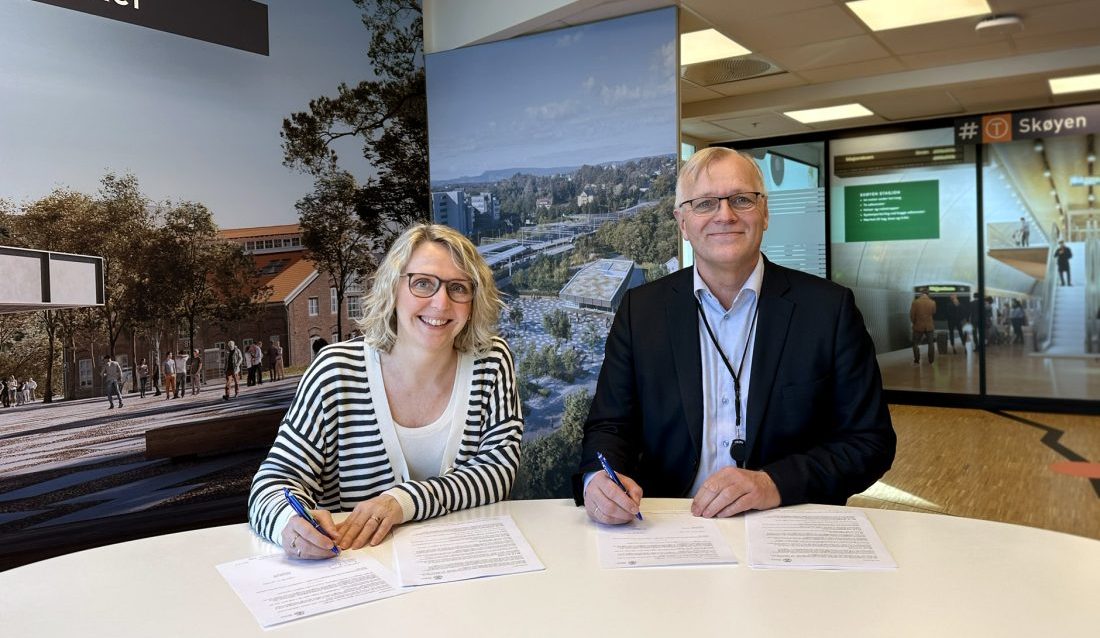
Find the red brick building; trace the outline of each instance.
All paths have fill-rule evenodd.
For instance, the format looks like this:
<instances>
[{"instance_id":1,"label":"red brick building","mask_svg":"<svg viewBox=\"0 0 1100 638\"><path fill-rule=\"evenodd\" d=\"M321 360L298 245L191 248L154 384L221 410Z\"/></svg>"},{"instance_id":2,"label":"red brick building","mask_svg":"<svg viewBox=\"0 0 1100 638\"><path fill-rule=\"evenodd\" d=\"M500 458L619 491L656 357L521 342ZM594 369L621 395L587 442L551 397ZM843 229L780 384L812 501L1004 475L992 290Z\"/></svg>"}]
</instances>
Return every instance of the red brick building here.
<instances>
[{"instance_id":1,"label":"red brick building","mask_svg":"<svg viewBox=\"0 0 1100 638\"><path fill-rule=\"evenodd\" d=\"M208 383L221 382L223 366L221 348L232 338L242 349L255 341L261 341L264 353L264 371L268 369L268 347L277 339L283 346L284 366L302 368L312 360L312 342L321 337L330 343L341 340L337 332L336 294L327 275L323 275L306 259L299 225L292 224L273 226L221 230L218 234L221 238L242 244L252 258L262 283L270 288L271 293L262 311L256 317L240 320L227 327L212 324L196 326L195 346L204 352L205 377ZM77 397L97 396L103 394L102 358L107 346L102 343L85 343L65 350L65 376L67 385ZM144 357L152 367L159 351L161 362L168 351L190 350L186 323L181 321L178 335L162 335L159 345L144 336L138 336L135 341L126 335L121 336L115 346L115 355L126 372L127 390L132 378L129 370ZM343 338L347 339L356 328L355 321L361 316L362 284L351 284L345 292L343 308Z\"/></svg>"}]
</instances>

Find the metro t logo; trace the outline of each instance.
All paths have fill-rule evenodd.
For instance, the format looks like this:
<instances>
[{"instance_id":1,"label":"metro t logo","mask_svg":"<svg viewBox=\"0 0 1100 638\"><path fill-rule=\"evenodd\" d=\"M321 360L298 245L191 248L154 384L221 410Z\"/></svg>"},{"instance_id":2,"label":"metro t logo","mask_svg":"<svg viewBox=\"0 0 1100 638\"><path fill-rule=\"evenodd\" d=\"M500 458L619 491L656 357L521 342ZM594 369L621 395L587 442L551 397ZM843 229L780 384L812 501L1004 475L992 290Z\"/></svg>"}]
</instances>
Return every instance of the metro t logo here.
<instances>
[{"instance_id":1,"label":"metro t logo","mask_svg":"<svg viewBox=\"0 0 1100 638\"><path fill-rule=\"evenodd\" d=\"M131 0L104 0L107 2L113 2L118 5L125 6L131 6ZM141 9L139 5L140 0L132 0L132 5L133 9L137 10Z\"/></svg>"},{"instance_id":2,"label":"metro t logo","mask_svg":"<svg viewBox=\"0 0 1100 638\"><path fill-rule=\"evenodd\" d=\"M983 143L994 143L1011 141L1013 137L1012 122L1012 115L1008 113L988 115L982 117L982 139Z\"/></svg>"}]
</instances>

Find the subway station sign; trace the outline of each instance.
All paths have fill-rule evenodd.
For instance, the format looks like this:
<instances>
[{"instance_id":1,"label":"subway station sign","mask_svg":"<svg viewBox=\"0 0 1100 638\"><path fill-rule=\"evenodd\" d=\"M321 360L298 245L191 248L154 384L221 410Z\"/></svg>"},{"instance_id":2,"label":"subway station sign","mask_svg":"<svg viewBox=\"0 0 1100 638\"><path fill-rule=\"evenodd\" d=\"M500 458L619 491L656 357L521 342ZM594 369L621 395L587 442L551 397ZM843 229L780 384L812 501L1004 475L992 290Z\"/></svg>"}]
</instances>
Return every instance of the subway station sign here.
<instances>
[{"instance_id":1,"label":"subway station sign","mask_svg":"<svg viewBox=\"0 0 1100 638\"><path fill-rule=\"evenodd\" d=\"M263 55L269 55L268 5L251 0L34 0L41 3L68 9Z\"/></svg>"},{"instance_id":2,"label":"subway station sign","mask_svg":"<svg viewBox=\"0 0 1100 638\"><path fill-rule=\"evenodd\" d=\"M955 119L955 139L957 144L998 143L1022 139L1045 138L1096 132L1100 131L1100 104L1087 105L975 116Z\"/></svg>"}]
</instances>

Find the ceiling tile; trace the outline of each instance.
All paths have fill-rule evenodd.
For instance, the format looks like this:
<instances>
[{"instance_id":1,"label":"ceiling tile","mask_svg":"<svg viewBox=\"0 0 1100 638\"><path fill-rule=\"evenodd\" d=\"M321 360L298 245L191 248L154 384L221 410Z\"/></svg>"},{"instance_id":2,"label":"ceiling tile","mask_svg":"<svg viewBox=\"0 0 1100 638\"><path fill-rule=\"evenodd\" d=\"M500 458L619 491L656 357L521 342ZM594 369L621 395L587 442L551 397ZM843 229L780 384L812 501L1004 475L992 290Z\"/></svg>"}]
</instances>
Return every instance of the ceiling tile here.
<instances>
[{"instance_id":1,"label":"ceiling tile","mask_svg":"<svg viewBox=\"0 0 1100 638\"><path fill-rule=\"evenodd\" d=\"M1012 46L1008 40L973 46L899 56L901 60L907 67L914 69L943 66L996 58L1009 57L1013 54Z\"/></svg>"},{"instance_id":2,"label":"ceiling tile","mask_svg":"<svg viewBox=\"0 0 1100 638\"><path fill-rule=\"evenodd\" d=\"M800 70L797 74L812 83L823 83L855 78L863 78L905 70L904 66L895 58L883 58L875 60L870 60L815 69Z\"/></svg>"},{"instance_id":3,"label":"ceiling tile","mask_svg":"<svg viewBox=\"0 0 1100 638\"><path fill-rule=\"evenodd\" d=\"M1044 80L1034 77L1024 79L1016 78L1006 81L948 87L949 93L968 111L986 111L990 110L1005 111L1017 108L1041 107L1050 104L1050 96L1049 85Z\"/></svg>"},{"instance_id":4,"label":"ceiling tile","mask_svg":"<svg viewBox=\"0 0 1100 638\"><path fill-rule=\"evenodd\" d=\"M782 73L774 75L709 86L708 88L727 96L741 95L798 86L806 84L805 80L791 73Z\"/></svg>"},{"instance_id":5,"label":"ceiling tile","mask_svg":"<svg viewBox=\"0 0 1100 638\"><path fill-rule=\"evenodd\" d=\"M1096 0L1077 0L1079 1L1027 9L1018 12L1023 21L1024 29L1019 35L1024 36L1072 32L1084 29L1100 27L1100 11L1097 6Z\"/></svg>"},{"instance_id":6,"label":"ceiling tile","mask_svg":"<svg viewBox=\"0 0 1100 638\"><path fill-rule=\"evenodd\" d=\"M1071 48L1095 46L1100 43L1100 28L1093 28L1055 34L1033 34L1026 30L1016 35L1012 39L1015 48L1018 53L1028 53Z\"/></svg>"},{"instance_id":7,"label":"ceiling tile","mask_svg":"<svg viewBox=\"0 0 1100 638\"><path fill-rule=\"evenodd\" d=\"M685 80L681 80L680 85L680 99L681 103L690 103L723 97L723 94L718 93Z\"/></svg>"},{"instance_id":8,"label":"ceiling tile","mask_svg":"<svg viewBox=\"0 0 1100 638\"><path fill-rule=\"evenodd\" d=\"M721 141L732 139L736 139L744 137L729 130L701 120L683 120L681 123L681 131L686 134L696 138L710 142Z\"/></svg>"},{"instance_id":9,"label":"ceiling tile","mask_svg":"<svg viewBox=\"0 0 1100 638\"><path fill-rule=\"evenodd\" d=\"M827 41L867 34L867 28L851 14L838 6L828 6L755 20L746 20L735 11L729 11L716 26L739 43L755 52L767 49L776 49L800 46L810 43Z\"/></svg>"},{"instance_id":10,"label":"ceiling tile","mask_svg":"<svg viewBox=\"0 0 1100 638\"><path fill-rule=\"evenodd\" d=\"M738 133L752 138L785 135L811 131L809 127L780 114L767 113L747 117L743 117L720 120L712 120L713 123Z\"/></svg>"},{"instance_id":11,"label":"ceiling tile","mask_svg":"<svg viewBox=\"0 0 1100 638\"><path fill-rule=\"evenodd\" d=\"M959 104L946 90L924 90L892 93L861 97L858 101L877 114L888 120L897 120L961 114L963 110Z\"/></svg>"},{"instance_id":12,"label":"ceiling tile","mask_svg":"<svg viewBox=\"0 0 1100 638\"><path fill-rule=\"evenodd\" d=\"M886 119L876 116L865 116L867 117L856 118L845 120L830 121L811 124L809 127L813 130L819 131L869 126L890 123Z\"/></svg>"},{"instance_id":13,"label":"ceiling tile","mask_svg":"<svg viewBox=\"0 0 1100 638\"><path fill-rule=\"evenodd\" d=\"M733 13L738 20L754 20L821 7L831 6L836 4L834 0L772 0L765 2L756 1L738 2L734 8L729 0L682 0L680 4L699 15L712 21L728 19Z\"/></svg>"},{"instance_id":14,"label":"ceiling tile","mask_svg":"<svg viewBox=\"0 0 1100 638\"><path fill-rule=\"evenodd\" d=\"M795 47L778 49L769 48L760 52L788 71L795 71L839 65L889 57L890 53L883 48L869 35L860 35L826 42L813 43Z\"/></svg>"},{"instance_id":15,"label":"ceiling tile","mask_svg":"<svg viewBox=\"0 0 1100 638\"><path fill-rule=\"evenodd\" d=\"M994 37L978 35L974 30L974 25L979 21L975 18L960 19L875 32L874 36L891 52L898 55L906 55L941 50L946 47L959 48L981 45L1008 38L1006 36Z\"/></svg>"}]
</instances>

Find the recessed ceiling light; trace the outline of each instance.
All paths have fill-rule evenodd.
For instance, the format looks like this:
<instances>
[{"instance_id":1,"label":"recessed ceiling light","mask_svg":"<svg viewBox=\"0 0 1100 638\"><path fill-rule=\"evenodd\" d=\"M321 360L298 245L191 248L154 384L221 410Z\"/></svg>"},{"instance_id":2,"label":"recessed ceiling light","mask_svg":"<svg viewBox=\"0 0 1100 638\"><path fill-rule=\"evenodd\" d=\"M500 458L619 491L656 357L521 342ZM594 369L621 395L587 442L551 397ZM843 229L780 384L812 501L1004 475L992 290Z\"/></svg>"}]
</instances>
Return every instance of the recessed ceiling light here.
<instances>
[{"instance_id":1,"label":"recessed ceiling light","mask_svg":"<svg viewBox=\"0 0 1100 638\"><path fill-rule=\"evenodd\" d=\"M683 34L680 37L681 49L681 65L688 65L713 60L745 55L752 52L716 30L712 28Z\"/></svg>"},{"instance_id":2,"label":"recessed ceiling light","mask_svg":"<svg viewBox=\"0 0 1100 638\"><path fill-rule=\"evenodd\" d=\"M869 116L875 115L874 113L859 103L851 103L849 104L820 108L790 111L784 111L783 114L804 124Z\"/></svg>"},{"instance_id":3,"label":"recessed ceiling light","mask_svg":"<svg viewBox=\"0 0 1100 638\"><path fill-rule=\"evenodd\" d=\"M1052 94L1059 94L1088 91L1100 90L1100 73L1093 74L1074 76L1059 78L1051 78L1048 80Z\"/></svg>"},{"instance_id":4,"label":"recessed ceiling light","mask_svg":"<svg viewBox=\"0 0 1100 638\"><path fill-rule=\"evenodd\" d=\"M992 13L987 0L906 0L902 3L895 0L856 0L846 4L871 30L878 31L924 24Z\"/></svg>"},{"instance_id":5,"label":"recessed ceiling light","mask_svg":"<svg viewBox=\"0 0 1100 638\"><path fill-rule=\"evenodd\" d=\"M1036 141L1033 147L1035 151L1040 153L1043 151L1044 147L1042 142L1040 141Z\"/></svg>"}]
</instances>

